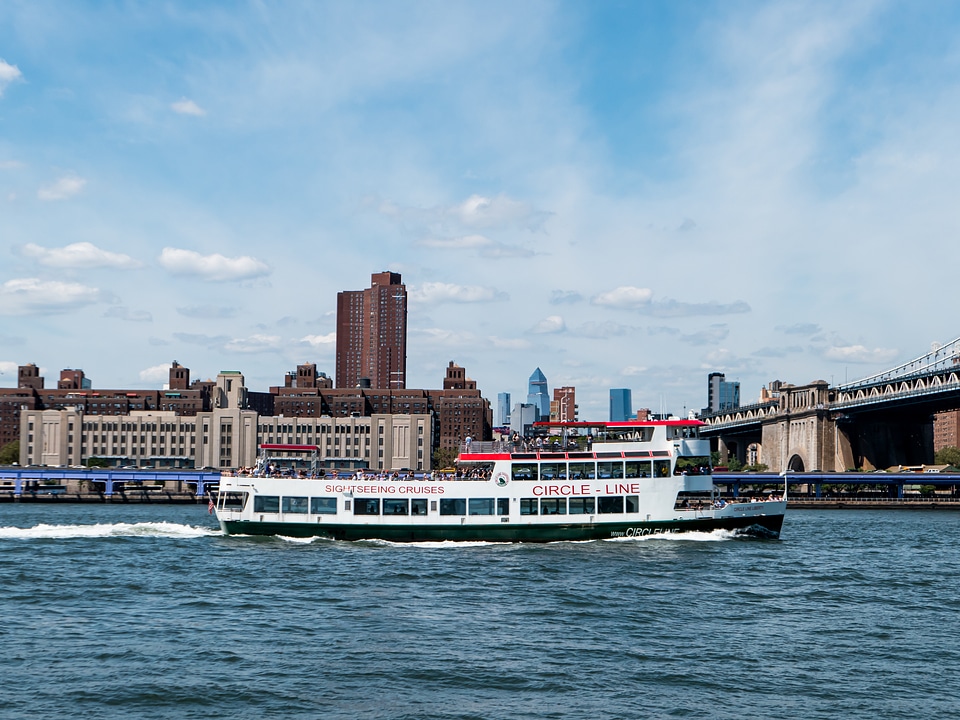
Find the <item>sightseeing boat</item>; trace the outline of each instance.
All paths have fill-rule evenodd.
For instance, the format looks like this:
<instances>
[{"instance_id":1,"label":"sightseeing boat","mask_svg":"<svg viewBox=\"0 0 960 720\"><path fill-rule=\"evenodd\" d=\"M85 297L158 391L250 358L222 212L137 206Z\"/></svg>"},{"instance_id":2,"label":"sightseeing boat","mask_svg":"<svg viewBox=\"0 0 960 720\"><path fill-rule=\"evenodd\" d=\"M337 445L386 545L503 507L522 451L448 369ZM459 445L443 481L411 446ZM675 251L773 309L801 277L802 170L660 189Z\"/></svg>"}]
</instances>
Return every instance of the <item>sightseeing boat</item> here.
<instances>
[{"instance_id":1,"label":"sightseeing boat","mask_svg":"<svg viewBox=\"0 0 960 720\"><path fill-rule=\"evenodd\" d=\"M541 542L641 537L654 534L722 530L773 537L779 536L786 507L786 493L748 501L723 501L714 489L708 440L698 435L703 423L689 418L658 421L536 423L533 437L487 442L465 440L454 468L425 474L362 471L344 475L316 472L304 477L279 477L267 467L222 478L214 505L221 528L227 534L321 537L340 540Z\"/></svg>"}]
</instances>

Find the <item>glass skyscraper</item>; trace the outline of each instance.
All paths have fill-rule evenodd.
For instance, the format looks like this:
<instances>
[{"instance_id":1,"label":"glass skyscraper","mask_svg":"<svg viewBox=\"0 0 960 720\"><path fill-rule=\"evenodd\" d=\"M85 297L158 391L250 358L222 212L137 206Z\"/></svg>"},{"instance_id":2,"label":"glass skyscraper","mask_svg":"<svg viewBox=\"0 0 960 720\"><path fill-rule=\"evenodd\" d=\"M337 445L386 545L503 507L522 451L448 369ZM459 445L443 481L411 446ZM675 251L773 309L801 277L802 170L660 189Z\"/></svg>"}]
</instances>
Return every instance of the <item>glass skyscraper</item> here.
<instances>
[{"instance_id":1,"label":"glass skyscraper","mask_svg":"<svg viewBox=\"0 0 960 720\"><path fill-rule=\"evenodd\" d=\"M627 420L633 418L631 390L627 388L618 388L609 390L609 420L612 422L618 422Z\"/></svg>"},{"instance_id":2,"label":"glass skyscraper","mask_svg":"<svg viewBox=\"0 0 960 720\"><path fill-rule=\"evenodd\" d=\"M547 386L547 380L539 367L530 376L528 389L527 404L534 405L539 413L539 418L544 419L548 419L550 415L550 398Z\"/></svg>"},{"instance_id":3,"label":"glass skyscraper","mask_svg":"<svg viewBox=\"0 0 960 720\"><path fill-rule=\"evenodd\" d=\"M511 394L508 392L502 392L498 394L497 403L497 422L499 427L508 427L510 424L510 412Z\"/></svg>"}]
</instances>

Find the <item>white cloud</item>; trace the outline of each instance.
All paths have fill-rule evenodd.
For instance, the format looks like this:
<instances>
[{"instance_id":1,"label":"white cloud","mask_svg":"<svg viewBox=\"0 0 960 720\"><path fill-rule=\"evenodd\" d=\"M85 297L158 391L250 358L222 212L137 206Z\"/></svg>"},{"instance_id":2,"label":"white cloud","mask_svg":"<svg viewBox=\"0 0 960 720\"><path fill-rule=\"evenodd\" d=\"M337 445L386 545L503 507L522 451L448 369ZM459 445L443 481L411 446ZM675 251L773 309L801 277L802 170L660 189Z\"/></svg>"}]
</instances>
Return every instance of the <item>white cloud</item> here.
<instances>
[{"instance_id":1,"label":"white cloud","mask_svg":"<svg viewBox=\"0 0 960 720\"><path fill-rule=\"evenodd\" d=\"M450 238L429 238L418 241L419 246L444 249L480 249L489 247L495 244L494 241L482 235L474 234Z\"/></svg>"},{"instance_id":2,"label":"white cloud","mask_svg":"<svg viewBox=\"0 0 960 720\"><path fill-rule=\"evenodd\" d=\"M521 338L500 338L492 335L488 340L494 348L498 349L517 350L525 350L531 348L532 344L528 340Z\"/></svg>"},{"instance_id":3,"label":"white cloud","mask_svg":"<svg viewBox=\"0 0 960 720\"><path fill-rule=\"evenodd\" d=\"M598 294L591 299L591 303L596 305L632 309L643 307L650 303L652 296L652 290L648 288L641 288L629 286L622 286L610 291Z\"/></svg>"},{"instance_id":4,"label":"white cloud","mask_svg":"<svg viewBox=\"0 0 960 720\"><path fill-rule=\"evenodd\" d=\"M194 251L167 247L162 250L159 261L164 268L173 274L199 277L211 281L225 281L251 279L269 274L271 270L268 265L257 259L247 256L229 258L220 254L202 255Z\"/></svg>"},{"instance_id":5,"label":"white cloud","mask_svg":"<svg viewBox=\"0 0 960 720\"><path fill-rule=\"evenodd\" d=\"M549 214L536 210L526 203L514 200L502 194L492 198L474 194L462 203L450 209L448 213L457 218L466 227L519 227L529 229L535 229L541 226Z\"/></svg>"},{"instance_id":6,"label":"white cloud","mask_svg":"<svg viewBox=\"0 0 960 720\"><path fill-rule=\"evenodd\" d=\"M61 313L98 302L103 298L99 289L80 284L55 281L42 281L35 278L12 279L0 285L0 315L24 315Z\"/></svg>"},{"instance_id":7,"label":"white cloud","mask_svg":"<svg viewBox=\"0 0 960 720\"><path fill-rule=\"evenodd\" d=\"M418 344L425 346L464 346L476 342L476 337L468 331L453 330L445 328L424 328L422 329L411 329L411 334L417 336L418 340Z\"/></svg>"},{"instance_id":8,"label":"white cloud","mask_svg":"<svg viewBox=\"0 0 960 720\"><path fill-rule=\"evenodd\" d=\"M13 378L17 378L18 368L18 363L9 361L0 361L0 374L7 376L13 376Z\"/></svg>"},{"instance_id":9,"label":"white cloud","mask_svg":"<svg viewBox=\"0 0 960 720\"><path fill-rule=\"evenodd\" d=\"M826 349L822 353L825 358L845 362L872 364L877 363L884 364L893 362L898 356L898 351L893 349L876 348L872 350L862 345L852 345L848 346L833 346Z\"/></svg>"},{"instance_id":10,"label":"white cloud","mask_svg":"<svg viewBox=\"0 0 960 720\"><path fill-rule=\"evenodd\" d=\"M246 338L235 338L226 343L224 349L229 352L246 353L270 352L278 349L281 341L280 336L258 334L254 334Z\"/></svg>"},{"instance_id":11,"label":"white cloud","mask_svg":"<svg viewBox=\"0 0 960 720\"><path fill-rule=\"evenodd\" d=\"M476 286L468 286L437 282L432 283L428 282L419 287L410 290L409 295L411 302L428 304L449 303L478 303L508 300L508 295L491 288Z\"/></svg>"},{"instance_id":12,"label":"white cloud","mask_svg":"<svg viewBox=\"0 0 960 720\"><path fill-rule=\"evenodd\" d=\"M124 306L112 306L104 313L104 317L116 318L131 322L152 322L153 318L151 312L142 310L134 311Z\"/></svg>"},{"instance_id":13,"label":"white cloud","mask_svg":"<svg viewBox=\"0 0 960 720\"><path fill-rule=\"evenodd\" d=\"M53 183L39 189L37 195L39 199L46 201L50 201L66 199L75 195L82 191L87 182L86 179L73 175L67 175L58 179Z\"/></svg>"},{"instance_id":14,"label":"white cloud","mask_svg":"<svg viewBox=\"0 0 960 720\"><path fill-rule=\"evenodd\" d=\"M22 248L22 254L35 259L42 265L50 267L65 268L86 268L109 267L119 269L126 269L140 267L141 263L127 255L103 250L88 242L77 242L61 248L45 248L30 242Z\"/></svg>"},{"instance_id":15,"label":"white cloud","mask_svg":"<svg viewBox=\"0 0 960 720\"><path fill-rule=\"evenodd\" d=\"M621 370L621 374L625 376L636 376L645 374L648 370L648 368L644 366L626 366Z\"/></svg>"},{"instance_id":16,"label":"white cloud","mask_svg":"<svg viewBox=\"0 0 960 720\"><path fill-rule=\"evenodd\" d=\"M153 383L167 382L169 379L169 371L172 366L171 362L158 365L147 368L139 372L139 379L144 382Z\"/></svg>"},{"instance_id":17,"label":"white cloud","mask_svg":"<svg viewBox=\"0 0 960 720\"><path fill-rule=\"evenodd\" d=\"M307 344L317 349L328 348L335 346L336 340L336 333L334 332L325 335L308 335L302 338L299 342Z\"/></svg>"},{"instance_id":18,"label":"white cloud","mask_svg":"<svg viewBox=\"0 0 960 720\"><path fill-rule=\"evenodd\" d=\"M503 194L491 198L474 194L459 204L426 208L407 207L388 202L380 202L377 209L381 214L397 221L402 225L422 231L428 229L436 234L445 235L461 230L469 231L478 229L497 230L517 229L537 232L552 214L535 208L530 204L512 199Z\"/></svg>"},{"instance_id":19,"label":"white cloud","mask_svg":"<svg viewBox=\"0 0 960 720\"><path fill-rule=\"evenodd\" d=\"M236 309L232 307L209 305L199 305L195 306L177 307L176 312L185 317L205 319L228 319L236 316Z\"/></svg>"},{"instance_id":20,"label":"white cloud","mask_svg":"<svg viewBox=\"0 0 960 720\"><path fill-rule=\"evenodd\" d=\"M175 113L194 116L205 116L207 112L193 101L184 97L178 101L171 103L170 107Z\"/></svg>"},{"instance_id":21,"label":"white cloud","mask_svg":"<svg viewBox=\"0 0 960 720\"><path fill-rule=\"evenodd\" d=\"M538 334L548 334L561 333L566 330L566 325L562 316L557 315L553 315L545 318L538 323L533 327L532 332Z\"/></svg>"},{"instance_id":22,"label":"white cloud","mask_svg":"<svg viewBox=\"0 0 960 720\"><path fill-rule=\"evenodd\" d=\"M0 58L0 97L2 97L3 93L7 86L16 81L22 79L22 73L16 65L12 65Z\"/></svg>"}]
</instances>

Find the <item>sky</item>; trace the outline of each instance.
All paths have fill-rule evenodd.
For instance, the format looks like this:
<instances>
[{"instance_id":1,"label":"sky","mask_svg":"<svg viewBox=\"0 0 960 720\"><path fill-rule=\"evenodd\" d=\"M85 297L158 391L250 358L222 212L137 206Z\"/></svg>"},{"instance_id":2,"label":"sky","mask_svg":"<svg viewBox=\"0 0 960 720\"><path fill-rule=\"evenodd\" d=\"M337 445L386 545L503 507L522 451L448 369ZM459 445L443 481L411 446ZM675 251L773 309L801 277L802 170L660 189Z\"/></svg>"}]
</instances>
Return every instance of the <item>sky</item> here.
<instances>
[{"instance_id":1,"label":"sky","mask_svg":"<svg viewBox=\"0 0 960 720\"><path fill-rule=\"evenodd\" d=\"M161 388L172 360L190 368L193 380L239 369L251 390L265 391L305 361L334 376L336 293L367 288L373 272L399 271L409 292L407 387L439 388L450 360L464 367L493 405L501 391L525 401L528 377L539 366L552 388L575 385L581 420L607 420L609 388L631 388L635 407L683 414L706 406L709 372L741 383L741 403L754 403L770 381L844 383L892 368L960 335L956 318L960 169L960 4L949 2L785 2L650 0L643 2L177 2L6 2L0 8L0 387L16 387L16 366L34 362L54 387L62 368L81 368L99 388Z\"/></svg>"}]
</instances>

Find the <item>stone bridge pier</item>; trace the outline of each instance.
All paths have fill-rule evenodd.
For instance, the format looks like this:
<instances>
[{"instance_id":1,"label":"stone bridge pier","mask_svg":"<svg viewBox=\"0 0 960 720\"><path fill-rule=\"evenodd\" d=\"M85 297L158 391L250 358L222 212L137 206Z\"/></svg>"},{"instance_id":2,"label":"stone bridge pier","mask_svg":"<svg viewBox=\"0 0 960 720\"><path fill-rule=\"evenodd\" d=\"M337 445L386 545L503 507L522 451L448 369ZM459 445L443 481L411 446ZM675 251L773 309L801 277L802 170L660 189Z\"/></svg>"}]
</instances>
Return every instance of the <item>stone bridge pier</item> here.
<instances>
[{"instance_id":1,"label":"stone bridge pier","mask_svg":"<svg viewBox=\"0 0 960 720\"><path fill-rule=\"evenodd\" d=\"M774 472L841 472L857 469L868 471L887 468L894 465L915 465L930 462L933 455L932 415L927 409L848 413L829 409L835 398L835 392L823 380L803 386L782 386L777 410L764 417L760 423L760 433L730 432L717 436L722 465L734 456L744 464L761 463Z\"/></svg>"}]
</instances>

